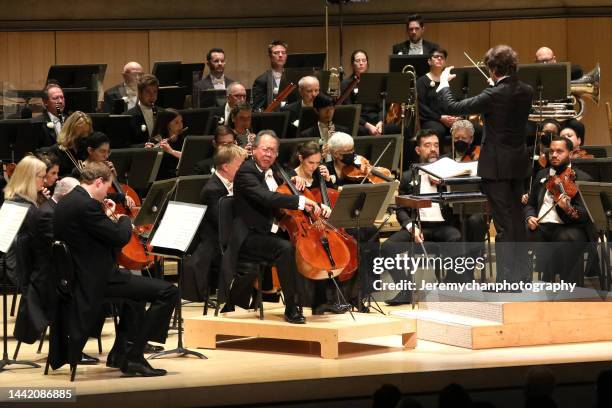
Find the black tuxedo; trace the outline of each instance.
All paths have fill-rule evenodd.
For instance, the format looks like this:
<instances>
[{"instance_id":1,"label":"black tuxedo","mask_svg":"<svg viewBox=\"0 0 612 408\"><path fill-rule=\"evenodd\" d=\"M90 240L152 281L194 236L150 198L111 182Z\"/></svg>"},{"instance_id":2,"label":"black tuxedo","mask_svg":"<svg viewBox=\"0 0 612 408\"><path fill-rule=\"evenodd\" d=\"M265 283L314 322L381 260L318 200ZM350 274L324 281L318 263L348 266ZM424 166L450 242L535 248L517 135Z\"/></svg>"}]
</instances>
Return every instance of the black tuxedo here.
<instances>
[{"instance_id":1,"label":"black tuxedo","mask_svg":"<svg viewBox=\"0 0 612 408\"><path fill-rule=\"evenodd\" d=\"M108 113L112 113L113 105L115 100L119 100L127 95L126 88L125 84L123 83L114 86L108 89L104 92L103 107L103 111Z\"/></svg>"},{"instance_id":2,"label":"black tuxedo","mask_svg":"<svg viewBox=\"0 0 612 408\"><path fill-rule=\"evenodd\" d=\"M57 143L57 139L59 135L56 134L55 128L47 110L43 110L43 114L32 119L31 118L31 123L40 124L42 127L43 131L37 143L38 147L46 147L51 146ZM65 115L62 114L62 121L66 120L65 119ZM52 125L48 125L49 122Z\"/></svg>"},{"instance_id":3,"label":"black tuxedo","mask_svg":"<svg viewBox=\"0 0 612 408\"><path fill-rule=\"evenodd\" d=\"M227 189L218 176L214 174L203 187L200 195L201 203L207 206L204 218L199 227L198 232L198 238L199 242L191 256L185 261L183 270L182 281L182 298L195 301L203 301L210 286L209 279L210 270L214 266L219 267L221 254L218 240L219 220L219 208L218 204L220 198L228 195Z\"/></svg>"},{"instance_id":4,"label":"black tuxedo","mask_svg":"<svg viewBox=\"0 0 612 408\"><path fill-rule=\"evenodd\" d=\"M538 271L544 272L544 280L551 281L557 273L566 281L577 283L581 281L583 261L583 254L589 241L595 242L597 238L596 228L592 223L580 194L576 194L570 201L571 205L575 208L578 214L578 218L574 219L558 206L553 209L563 223L559 224L546 222L540 222L536 231L528 231L529 240L533 242L544 242L548 244L536 244L536 250L538 265ZM538 217L541 208L547 191L546 186L550 169L546 168L539 171L533 181L528 203L524 211L526 221L528 217ZM591 177L586 173L574 167L577 181L592 181Z\"/></svg>"},{"instance_id":5,"label":"black tuxedo","mask_svg":"<svg viewBox=\"0 0 612 408\"><path fill-rule=\"evenodd\" d=\"M128 110L126 114L132 117L131 123L132 131L130 137L129 144L134 145L144 144L149 141L150 137L150 133L153 132L153 129L148 129L144 116L139 104L138 104L133 108ZM145 129L143 132L143 124Z\"/></svg>"},{"instance_id":6,"label":"black tuxedo","mask_svg":"<svg viewBox=\"0 0 612 408\"><path fill-rule=\"evenodd\" d=\"M51 366L55 369L68 362L74 363L80 359L82 350L97 318L100 314L104 297L121 298L137 303L152 302L142 322L132 321L122 314L121 322L118 328L114 348L125 342L129 332L137 332L131 352L141 356L146 340L165 342L169 320L178 297L178 291L173 285L156 279L134 276L128 271L117 269L115 251L125 245L131 238L131 220L127 217L121 217L116 224L104 214L100 203L92 198L84 188L77 186L57 204L53 220L54 235L56 239L64 241L70 249L75 271L70 309L65 317L68 321L68 337L60 333L56 333L52 325L52 342L69 342L65 347L55 344L50 345L51 350L59 350L57 355L50 356ZM61 329L62 319L58 319L57 325ZM133 325L138 323L142 324L135 329Z\"/></svg>"},{"instance_id":7,"label":"black tuxedo","mask_svg":"<svg viewBox=\"0 0 612 408\"><path fill-rule=\"evenodd\" d=\"M220 296L226 295L228 285L234 275L238 259L249 261L268 261L274 263L278 266L282 289L285 294L286 304L290 306L299 302L294 296L299 293L296 282L298 273L295 261L295 249L290 242L276 234L272 234L271 230L276 211L284 208L298 210L299 202L298 196L288 195L270 191L265 181L265 174L257 168L254 160L246 160L237 172L234 179L235 211L236 217L233 224L230 244L223 257L222 264L222 276L220 280L220 288L226 288L220 291ZM279 187L283 182L275 173L274 177Z\"/></svg>"},{"instance_id":8,"label":"black tuxedo","mask_svg":"<svg viewBox=\"0 0 612 408\"><path fill-rule=\"evenodd\" d=\"M295 121L300 119L301 115L302 106L302 102L301 100L294 102L285 105L280 111L289 111L289 117L287 133L286 138L292 138L297 137L297 133L298 129L294 124Z\"/></svg>"},{"instance_id":9,"label":"black tuxedo","mask_svg":"<svg viewBox=\"0 0 612 408\"><path fill-rule=\"evenodd\" d=\"M268 69L262 74L256 78L252 86L252 90L253 110L264 109L273 101L274 97L273 88L274 90L274 80L271 69Z\"/></svg>"},{"instance_id":10,"label":"black tuxedo","mask_svg":"<svg viewBox=\"0 0 612 408\"><path fill-rule=\"evenodd\" d=\"M400 52L405 55L409 55L409 47L411 41L407 40L403 42L393 45L392 54L399 54ZM435 48L439 48L439 45L435 43L427 41L428 40L423 39L422 42L423 54L421 55L429 56L430 52Z\"/></svg>"},{"instance_id":11,"label":"black tuxedo","mask_svg":"<svg viewBox=\"0 0 612 408\"><path fill-rule=\"evenodd\" d=\"M195 94L198 95L200 90L201 91L210 89L214 89L214 87L212 81L210 73L209 75L204 76L201 80L195 83L193 87L194 89ZM225 87L227 90L227 86L235 81L226 76L224 76Z\"/></svg>"},{"instance_id":12,"label":"black tuxedo","mask_svg":"<svg viewBox=\"0 0 612 408\"><path fill-rule=\"evenodd\" d=\"M20 341L31 344L38 340L42 332L47 326L52 317L55 304L55 288L57 283L51 261L51 247L53 236L52 216L55 203L49 199L38 208L31 206L17 238L18 245L13 246L16 252L17 267L20 277L22 296L20 302L14 329L14 336ZM15 200L27 203L21 200Z\"/></svg>"},{"instance_id":13,"label":"black tuxedo","mask_svg":"<svg viewBox=\"0 0 612 408\"><path fill-rule=\"evenodd\" d=\"M527 265L519 254L511 254L517 249L513 243L526 241L524 222L520 200L524 190L523 183L529 172L529 158L526 146L526 129L528 117L532 105L533 89L520 81L515 77L508 77L498 81L494 87L488 88L476 96L456 102L448 86L438 93L444 111L450 114L462 115L472 113L481 113L485 121L477 174L483 178L482 187L489 200L496 225L502 228L496 240L508 242L498 257L498 280L507 279L513 281L521 279Z\"/></svg>"}]
</instances>

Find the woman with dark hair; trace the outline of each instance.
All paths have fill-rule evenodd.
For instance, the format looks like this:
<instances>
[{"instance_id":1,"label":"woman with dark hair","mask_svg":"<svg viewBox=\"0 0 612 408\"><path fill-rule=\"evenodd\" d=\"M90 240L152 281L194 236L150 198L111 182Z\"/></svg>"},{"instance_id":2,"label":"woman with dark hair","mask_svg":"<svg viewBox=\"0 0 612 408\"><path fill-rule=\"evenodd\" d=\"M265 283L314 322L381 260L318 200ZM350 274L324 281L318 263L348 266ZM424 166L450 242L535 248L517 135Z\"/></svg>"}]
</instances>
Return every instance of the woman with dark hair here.
<instances>
[{"instance_id":1,"label":"woman with dark hair","mask_svg":"<svg viewBox=\"0 0 612 408\"><path fill-rule=\"evenodd\" d=\"M169 108L158 113L150 142L145 143L145 147L160 147L164 152L156 180L161 180L176 177L176 171L181 155L184 138L183 134L184 130L182 116L177 110Z\"/></svg>"},{"instance_id":2,"label":"woman with dark hair","mask_svg":"<svg viewBox=\"0 0 612 408\"><path fill-rule=\"evenodd\" d=\"M380 135L383 130L383 125L381 107L377 104L362 104L361 115L359 121L359 126L358 135ZM369 67L368 62L368 56L365 50L358 49L352 52L351 57L352 75L343 80L341 85L342 93L348 87L355 78L368 71ZM357 104L358 87L356 85L349 97L346 99L345 104Z\"/></svg>"}]
</instances>

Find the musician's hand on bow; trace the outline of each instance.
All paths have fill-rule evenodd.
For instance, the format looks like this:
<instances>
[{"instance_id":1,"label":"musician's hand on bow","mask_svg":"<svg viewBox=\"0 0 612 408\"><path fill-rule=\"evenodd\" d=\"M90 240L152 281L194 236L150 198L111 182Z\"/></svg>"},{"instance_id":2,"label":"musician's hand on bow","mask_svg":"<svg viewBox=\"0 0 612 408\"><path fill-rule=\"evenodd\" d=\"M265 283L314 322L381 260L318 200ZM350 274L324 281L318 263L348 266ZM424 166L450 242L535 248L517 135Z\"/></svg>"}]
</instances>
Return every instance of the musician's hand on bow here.
<instances>
[{"instance_id":1,"label":"musician's hand on bow","mask_svg":"<svg viewBox=\"0 0 612 408\"><path fill-rule=\"evenodd\" d=\"M321 214L321 209L318 204L314 201L306 197L305 200L305 210L315 216L319 216L320 212Z\"/></svg>"},{"instance_id":2,"label":"musician's hand on bow","mask_svg":"<svg viewBox=\"0 0 612 408\"><path fill-rule=\"evenodd\" d=\"M116 204L113 200L109 199L105 199L103 200L104 208L105 212L108 217L111 218L115 216L115 212Z\"/></svg>"},{"instance_id":3,"label":"musician's hand on bow","mask_svg":"<svg viewBox=\"0 0 612 408\"><path fill-rule=\"evenodd\" d=\"M415 225L411 230L410 232L412 233L414 240L414 242L419 243L419 244L424 242L424 237L421 230Z\"/></svg>"},{"instance_id":4,"label":"musician's hand on bow","mask_svg":"<svg viewBox=\"0 0 612 408\"><path fill-rule=\"evenodd\" d=\"M332 211L330 207L324 204L321 204L321 214L323 218L328 219L331 215L331 211Z\"/></svg>"},{"instance_id":5,"label":"musician's hand on bow","mask_svg":"<svg viewBox=\"0 0 612 408\"><path fill-rule=\"evenodd\" d=\"M527 194L523 194L521 198L521 202L524 206L525 205L527 204L529 199L529 195Z\"/></svg>"},{"instance_id":6,"label":"musician's hand on bow","mask_svg":"<svg viewBox=\"0 0 612 408\"><path fill-rule=\"evenodd\" d=\"M380 135L380 132L376 126L368 122L366 122L365 127L370 135Z\"/></svg>"},{"instance_id":7,"label":"musician's hand on bow","mask_svg":"<svg viewBox=\"0 0 612 408\"><path fill-rule=\"evenodd\" d=\"M295 176L291 177L291 180L297 189L297 190L302 191L306 188L306 182L302 177L298 176Z\"/></svg>"},{"instance_id":8,"label":"musician's hand on bow","mask_svg":"<svg viewBox=\"0 0 612 408\"><path fill-rule=\"evenodd\" d=\"M130 197L131 196L125 195L125 203L128 208L132 208L136 206L136 205L135 201Z\"/></svg>"},{"instance_id":9,"label":"musician's hand on bow","mask_svg":"<svg viewBox=\"0 0 612 408\"><path fill-rule=\"evenodd\" d=\"M534 231L538 228L539 222L538 224L538 219L535 217L531 216L527 218L527 223L529 230Z\"/></svg>"},{"instance_id":10,"label":"musician's hand on bow","mask_svg":"<svg viewBox=\"0 0 612 408\"><path fill-rule=\"evenodd\" d=\"M375 126L378 132L378 134L382 134L383 132L383 123L384 122L380 121L375 125L377 126Z\"/></svg>"},{"instance_id":11,"label":"musician's hand on bow","mask_svg":"<svg viewBox=\"0 0 612 408\"><path fill-rule=\"evenodd\" d=\"M51 197L51 192L45 187L43 187L41 191L41 192L46 199L50 199Z\"/></svg>"},{"instance_id":12,"label":"musician's hand on bow","mask_svg":"<svg viewBox=\"0 0 612 408\"><path fill-rule=\"evenodd\" d=\"M329 171L329 169L324 165L320 165L319 167L319 171L321 175L325 180L327 182L329 182L331 178Z\"/></svg>"},{"instance_id":13,"label":"musician's hand on bow","mask_svg":"<svg viewBox=\"0 0 612 408\"><path fill-rule=\"evenodd\" d=\"M429 180L431 184L432 185L437 186L441 184L441 180L437 178L430 175L429 176Z\"/></svg>"},{"instance_id":14,"label":"musician's hand on bow","mask_svg":"<svg viewBox=\"0 0 612 408\"><path fill-rule=\"evenodd\" d=\"M449 82L457 76L455 74L451 74L451 70L454 69L454 66L450 66L450 67L445 68L440 76L440 83Z\"/></svg>"}]
</instances>

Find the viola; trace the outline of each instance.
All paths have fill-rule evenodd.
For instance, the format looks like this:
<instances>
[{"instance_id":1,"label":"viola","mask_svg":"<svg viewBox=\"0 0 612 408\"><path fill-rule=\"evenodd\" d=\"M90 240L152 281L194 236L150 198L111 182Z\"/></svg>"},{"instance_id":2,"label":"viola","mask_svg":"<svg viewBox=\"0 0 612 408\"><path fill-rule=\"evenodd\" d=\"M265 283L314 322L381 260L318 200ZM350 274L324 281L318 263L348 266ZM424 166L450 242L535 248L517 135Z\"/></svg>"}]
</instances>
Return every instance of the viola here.
<instances>
[{"instance_id":1,"label":"viola","mask_svg":"<svg viewBox=\"0 0 612 408\"><path fill-rule=\"evenodd\" d=\"M350 253L343 239L334 228L321 218L316 218L311 214L306 213L305 211L284 209L279 225L287 231L295 248L297 269L304 276L310 279L325 279L338 276L345 268L350 260ZM275 164L286 182L277 189L279 193L291 195L300 195L288 176L279 166ZM301 193L314 202L315 198L308 189Z\"/></svg>"},{"instance_id":2,"label":"viola","mask_svg":"<svg viewBox=\"0 0 612 408\"><path fill-rule=\"evenodd\" d=\"M462 157L461 161L464 162L475 161L479 159L480 151L480 146L474 146L473 149Z\"/></svg>"},{"instance_id":3,"label":"viola","mask_svg":"<svg viewBox=\"0 0 612 408\"><path fill-rule=\"evenodd\" d=\"M359 165L353 164L345 166L342 170L342 174L343 178L354 183L361 182L365 179L374 184L395 181L389 169L382 167L373 167L367 159L360 155L356 155L356 160L354 161L359 163Z\"/></svg>"},{"instance_id":4,"label":"viola","mask_svg":"<svg viewBox=\"0 0 612 408\"><path fill-rule=\"evenodd\" d=\"M578 193L578 189L575 183L576 177L574 170L570 167L565 167L567 168L560 173L549 177L546 183L546 189L553 197L556 204L560 200L562 195L566 195L572 199ZM575 208L570 206L569 210L565 210L571 218L576 219L580 216Z\"/></svg>"},{"instance_id":5,"label":"viola","mask_svg":"<svg viewBox=\"0 0 612 408\"><path fill-rule=\"evenodd\" d=\"M355 275L359 262L359 257L357 243L355 239L346 232L344 228L335 228L349 250L350 256L349 262L339 275L337 279L343 282L349 280ZM328 188L322 175L319 170L317 170L320 183L320 187L311 189L310 190L316 201L326 205L331 208L334 207L339 195L339 190Z\"/></svg>"}]
</instances>

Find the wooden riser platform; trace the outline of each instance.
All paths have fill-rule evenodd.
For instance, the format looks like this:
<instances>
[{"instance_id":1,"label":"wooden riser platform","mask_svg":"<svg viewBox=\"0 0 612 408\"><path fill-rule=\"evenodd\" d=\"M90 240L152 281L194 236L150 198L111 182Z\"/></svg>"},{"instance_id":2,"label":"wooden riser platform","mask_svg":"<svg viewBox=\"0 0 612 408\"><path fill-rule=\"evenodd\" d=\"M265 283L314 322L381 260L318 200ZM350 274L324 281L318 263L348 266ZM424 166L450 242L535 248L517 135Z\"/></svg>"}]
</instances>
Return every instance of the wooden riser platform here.
<instances>
[{"instance_id":1,"label":"wooden riser platform","mask_svg":"<svg viewBox=\"0 0 612 408\"><path fill-rule=\"evenodd\" d=\"M188 318L184 321L186 347L215 349L220 336L249 337L313 342L320 343L321 357L329 359L339 358L339 344L345 342L351 342L376 337L392 335L401 335L401 346L412 349L416 347L416 320L411 318L402 319L374 314L367 314L355 313L355 321L351 318L350 314L313 316L305 309L306 324L300 325L285 323L283 316L284 308L266 309L264 320L260 320L257 313L233 312L214 317L205 316ZM275 342L270 342L272 347Z\"/></svg>"},{"instance_id":2,"label":"wooden riser platform","mask_svg":"<svg viewBox=\"0 0 612 408\"><path fill-rule=\"evenodd\" d=\"M417 319L417 335L419 339L472 349L480 349L602 341L612 340L612 302L420 302L418 311L407 310L391 312L393 315Z\"/></svg>"}]
</instances>

